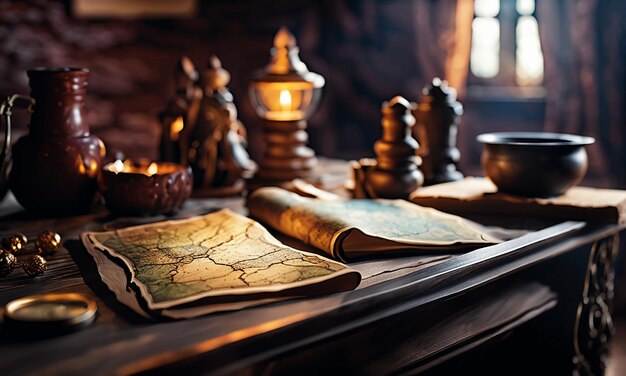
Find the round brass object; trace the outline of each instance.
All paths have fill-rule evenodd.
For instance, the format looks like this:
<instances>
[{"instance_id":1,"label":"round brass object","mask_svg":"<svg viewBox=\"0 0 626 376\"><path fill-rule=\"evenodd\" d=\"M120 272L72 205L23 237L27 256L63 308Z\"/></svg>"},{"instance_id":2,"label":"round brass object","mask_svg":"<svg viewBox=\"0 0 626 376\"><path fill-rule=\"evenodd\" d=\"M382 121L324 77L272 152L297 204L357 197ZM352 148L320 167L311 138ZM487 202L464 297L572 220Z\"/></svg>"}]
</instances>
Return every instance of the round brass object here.
<instances>
[{"instance_id":1,"label":"round brass object","mask_svg":"<svg viewBox=\"0 0 626 376\"><path fill-rule=\"evenodd\" d=\"M483 150L481 162L485 175L489 177L501 192L530 197L547 197L560 195L580 182L586 173L588 165L588 157L584 146L594 143L594 138L575 135L539 132L503 132L499 133L480 134L477 140L483 144Z\"/></svg>"},{"instance_id":2,"label":"round brass object","mask_svg":"<svg viewBox=\"0 0 626 376\"><path fill-rule=\"evenodd\" d=\"M47 268L47 262L42 256L38 255L33 255L24 262L23 267L24 271L29 277L33 278L43 274Z\"/></svg>"},{"instance_id":3,"label":"round brass object","mask_svg":"<svg viewBox=\"0 0 626 376\"><path fill-rule=\"evenodd\" d=\"M76 293L52 293L28 296L11 301L5 306L4 319L7 330L11 330L14 334L19 335L25 331L31 334L44 335L53 333L70 331L86 327L94 321L97 311L97 307L94 300L84 295Z\"/></svg>"},{"instance_id":4,"label":"round brass object","mask_svg":"<svg viewBox=\"0 0 626 376\"><path fill-rule=\"evenodd\" d=\"M14 254L18 254L20 252L25 248L27 243L27 239L25 235L20 233L17 233L9 237L2 239L2 247L10 252Z\"/></svg>"},{"instance_id":5,"label":"round brass object","mask_svg":"<svg viewBox=\"0 0 626 376\"><path fill-rule=\"evenodd\" d=\"M0 277L3 277L9 274L14 270L17 263L17 259L11 252L1 249L0 250Z\"/></svg>"},{"instance_id":6,"label":"round brass object","mask_svg":"<svg viewBox=\"0 0 626 376\"><path fill-rule=\"evenodd\" d=\"M46 231L41 233L35 243L37 253L44 256L51 255L57 252L61 245L61 237L58 233L51 231Z\"/></svg>"}]
</instances>

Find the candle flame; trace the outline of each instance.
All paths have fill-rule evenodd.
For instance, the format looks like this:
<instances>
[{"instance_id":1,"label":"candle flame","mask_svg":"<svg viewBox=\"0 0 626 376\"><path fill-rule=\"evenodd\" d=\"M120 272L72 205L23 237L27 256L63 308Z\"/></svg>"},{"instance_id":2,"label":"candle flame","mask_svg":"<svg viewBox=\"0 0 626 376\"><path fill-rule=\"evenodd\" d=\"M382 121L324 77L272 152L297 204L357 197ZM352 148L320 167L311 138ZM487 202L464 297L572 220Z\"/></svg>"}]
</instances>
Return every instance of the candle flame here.
<instances>
[{"instance_id":1,"label":"candle flame","mask_svg":"<svg viewBox=\"0 0 626 376\"><path fill-rule=\"evenodd\" d=\"M147 169L147 175L150 176L151 176L157 173L158 171L158 166L155 162L151 163Z\"/></svg>"},{"instance_id":2,"label":"candle flame","mask_svg":"<svg viewBox=\"0 0 626 376\"><path fill-rule=\"evenodd\" d=\"M149 165L142 163L138 164L129 159L123 161L118 159L114 162L108 167L109 171L113 172L116 174L123 173L138 174L142 174L148 176L152 176L159 173L159 164L155 162L150 163Z\"/></svg>"},{"instance_id":3,"label":"candle flame","mask_svg":"<svg viewBox=\"0 0 626 376\"><path fill-rule=\"evenodd\" d=\"M124 170L124 163L123 161L118 159L118 160L115 161L112 166L112 170L116 175Z\"/></svg>"},{"instance_id":4,"label":"candle flame","mask_svg":"<svg viewBox=\"0 0 626 376\"><path fill-rule=\"evenodd\" d=\"M286 90L282 90L280 91L279 100L280 106L283 111L287 111L291 110L291 106L292 100L290 92Z\"/></svg>"},{"instance_id":5,"label":"candle flame","mask_svg":"<svg viewBox=\"0 0 626 376\"><path fill-rule=\"evenodd\" d=\"M180 133L183 129L184 127L184 121L182 117L183 116L178 116L172 123L170 127L170 137L172 141L176 141L179 139Z\"/></svg>"}]
</instances>

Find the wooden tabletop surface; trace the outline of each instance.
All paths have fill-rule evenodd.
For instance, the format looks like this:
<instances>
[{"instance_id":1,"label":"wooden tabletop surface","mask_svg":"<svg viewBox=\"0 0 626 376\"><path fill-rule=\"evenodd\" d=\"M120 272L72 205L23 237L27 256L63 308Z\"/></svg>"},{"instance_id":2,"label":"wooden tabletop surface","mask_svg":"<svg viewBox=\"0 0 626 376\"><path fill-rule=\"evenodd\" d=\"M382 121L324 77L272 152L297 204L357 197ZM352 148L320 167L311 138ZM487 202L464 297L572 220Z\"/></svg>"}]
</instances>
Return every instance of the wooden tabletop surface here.
<instances>
[{"instance_id":1,"label":"wooden tabletop surface","mask_svg":"<svg viewBox=\"0 0 626 376\"><path fill-rule=\"evenodd\" d=\"M218 314L187 320L154 323L143 319L116 301L113 295L100 280L94 263L78 239L80 232L116 228L143 221L150 222L166 219L162 217L134 219L112 217L103 207L83 216L56 218L41 218L24 213L10 196L0 207L0 236L5 236L19 230L32 239L43 230L55 230L63 235L64 244L60 252L49 260L49 270L42 276L35 279L28 278L19 267L9 276L0 279L0 306L22 296L51 292L79 292L96 299L99 314L94 325L84 330L64 336L32 340L0 336L0 369L3 374L126 374L168 367L203 355L210 362L212 370L219 372L241 369L258 361L355 330L422 305L428 304L486 284L518 270L566 252L582 242L593 241L616 231L616 226L604 225L592 226L582 222L564 222L501 244L479 249L405 275L353 291L306 299L293 300L234 312ZM245 215L242 198L222 199L191 199L177 217L205 213L224 206Z\"/></svg>"}]
</instances>

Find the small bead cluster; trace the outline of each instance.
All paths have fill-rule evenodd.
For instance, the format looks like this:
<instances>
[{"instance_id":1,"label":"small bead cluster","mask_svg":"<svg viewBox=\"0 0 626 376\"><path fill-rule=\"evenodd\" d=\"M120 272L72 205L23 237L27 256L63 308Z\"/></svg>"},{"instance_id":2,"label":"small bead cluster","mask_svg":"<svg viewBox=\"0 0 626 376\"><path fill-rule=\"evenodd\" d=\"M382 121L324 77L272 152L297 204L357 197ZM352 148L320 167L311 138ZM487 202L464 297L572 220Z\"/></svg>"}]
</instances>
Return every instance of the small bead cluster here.
<instances>
[{"instance_id":1,"label":"small bead cluster","mask_svg":"<svg viewBox=\"0 0 626 376\"><path fill-rule=\"evenodd\" d=\"M59 234L52 231L45 231L39 235L34 244L36 253L24 261L23 266L24 272L30 277L36 277L44 273L47 268L47 262L44 257L51 256L57 252L61 245L61 238ZM27 237L21 233L17 233L9 237L5 238L0 241L0 278L9 274L15 269L17 263L17 256L22 253L26 248L28 241Z\"/></svg>"}]
</instances>

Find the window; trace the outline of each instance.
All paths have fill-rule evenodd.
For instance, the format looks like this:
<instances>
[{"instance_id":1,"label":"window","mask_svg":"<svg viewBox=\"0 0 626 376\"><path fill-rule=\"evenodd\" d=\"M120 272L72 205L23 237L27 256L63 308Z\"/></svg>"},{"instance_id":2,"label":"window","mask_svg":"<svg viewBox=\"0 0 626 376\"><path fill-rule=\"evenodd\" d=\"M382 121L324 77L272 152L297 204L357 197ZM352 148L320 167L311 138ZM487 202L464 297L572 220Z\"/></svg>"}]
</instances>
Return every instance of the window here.
<instances>
[{"instance_id":1,"label":"window","mask_svg":"<svg viewBox=\"0 0 626 376\"><path fill-rule=\"evenodd\" d=\"M474 0L474 19L472 25L472 43L470 59L470 83L503 86L540 86L543 81L543 56L541 47L537 20L535 16L535 0Z\"/></svg>"}]
</instances>

